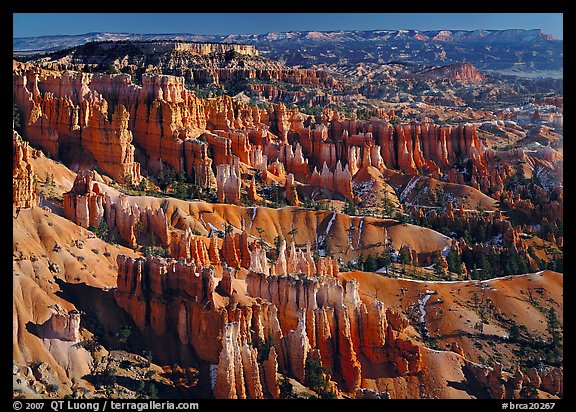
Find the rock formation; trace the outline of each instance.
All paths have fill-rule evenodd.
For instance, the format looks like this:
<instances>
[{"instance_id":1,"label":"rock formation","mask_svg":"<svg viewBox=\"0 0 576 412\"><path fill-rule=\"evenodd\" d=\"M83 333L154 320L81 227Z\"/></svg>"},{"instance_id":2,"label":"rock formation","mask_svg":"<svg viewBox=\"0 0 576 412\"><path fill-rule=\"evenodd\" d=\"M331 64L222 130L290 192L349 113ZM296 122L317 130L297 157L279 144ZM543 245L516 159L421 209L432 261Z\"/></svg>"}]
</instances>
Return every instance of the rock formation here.
<instances>
[{"instance_id":1,"label":"rock formation","mask_svg":"<svg viewBox=\"0 0 576 412\"><path fill-rule=\"evenodd\" d=\"M264 377L263 380L265 389L271 398L276 399L280 398L280 389L277 376L278 368L277 355L276 350L274 346L272 346L269 351L268 358L263 361L262 365L262 369Z\"/></svg>"},{"instance_id":2,"label":"rock formation","mask_svg":"<svg viewBox=\"0 0 576 412\"><path fill-rule=\"evenodd\" d=\"M13 205L18 208L27 208L38 205L38 198L36 192L36 176L29 159L34 156L39 156L39 152L31 148L27 142L22 141L21 137L14 130L13 135Z\"/></svg>"},{"instance_id":3,"label":"rock formation","mask_svg":"<svg viewBox=\"0 0 576 412\"><path fill-rule=\"evenodd\" d=\"M502 370L501 366L497 364L491 368L466 361L465 367L473 376L477 383L487 391L491 398L496 399L517 399L521 398L520 393L524 385L528 382L532 383L536 388L554 395L563 396L563 370L559 368L548 367L540 371L533 368L529 369L525 376L519 369L513 374Z\"/></svg>"},{"instance_id":4,"label":"rock formation","mask_svg":"<svg viewBox=\"0 0 576 412\"><path fill-rule=\"evenodd\" d=\"M338 160L334 172L330 171L325 162L320 173L315 168L312 174L310 180L311 185L327 189L344 197L344 198L359 201L358 197L353 194L352 187L352 176L347 165L343 167Z\"/></svg>"},{"instance_id":5,"label":"rock formation","mask_svg":"<svg viewBox=\"0 0 576 412\"><path fill-rule=\"evenodd\" d=\"M101 105L94 107L88 121L81 134L82 147L89 151L102 171L118 181L131 185L140 183L140 163L134 162L134 147L131 143L133 139L132 134L128 129L129 113L123 105L117 106L111 116L108 115L107 102L103 99Z\"/></svg>"},{"instance_id":6,"label":"rock formation","mask_svg":"<svg viewBox=\"0 0 576 412\"><path fill-rule=\"evenodd\" d=\"M91 227L98 228L104 219L110 231L133 248L143 243L145 236L147 242L158 243L166 247L170 244L169 224L163 208L154 209L150 207L142 209L131 203L130 198L124 195L112 196L108 193L104 194L97 182L93 182L94 176L94 171L80 171L77 175L72 188L69 192L63 194L64 212L66 217L81 226L86 228ZM181 237L178 244L173 247L175 256L184 257L189 255L191 233ZM184 244L188 240L188 251ZM193 248L191 253L196 253Z\"/></svg>"},{"instance_id":7,"label":"rock formation","mask_svg":"<svg viewBox=\"0 0 576 412\"><path fill-rule=\"evenodd\" d=\"M282 330L286 336L284 358L280 363L283 367L287 367L299 380L303 378L305 372L303 368L308 353L315 348L319 351L322 364L340 372L336 379L341 381L348 389L359 388L361 376L361 366L356 356L362 353L375 363L392 362L396 367L397 372L402 375L417 373L422 367L420 348L407 339L400 337L401 332L407 327L407 323L397 321L399 315L391 311L387 313L381 302L376 302L372 305L367 305L359 298L357 281L348 281L344 288L335 277L324 276L306 277L268 275L250 272L246 278L248 294L269 300L279 309L278 316Z\"/></svg>"},{"instance_id":8,"label":"rock formation","mask_svg":"<svg viewBox=\"0 0 576 412\"><path fill-rule=\"evenodd\" d=\"M242 399L246 398L257 399L263 398L263 391L259 371L259 365L257 361L257 350L241 340L240 331L240 324L237 322L232 322L224 325L224 332L222 348L219 357L214 395L218 399Z\"/></svg>"},{"instance_id":9,"label":"rock formation","mask_svg":"<svg viewBox=\"0 0 576 412\"><path fill-rule=\"evenodd\" d=\"M60 307L59 305L55 304L51 309L52 313L50 318L45 322L37 327L40 337L44 339L58 339L64 341L78 342L80 337L80 312L73 310L68 312Z\"/></svg>"},{"instance_id":10,"label":"rock formation","mask_svg":"<svg viewBox=\"0 0 576 412\"><path fill-rule=\"evenodd\" d=\"M171 231L170 252L170 256L176 260L186 259L194 261L195 265L199 267L206 267L217 263L211 261L208 251L208 247L206 245L210 240L198 235L194 235L191 229L187 228L182 235L175 231Z\"/></svg>"},{"instance_id":11,"label":"rock formation","mask_svg":"<svg viewBox=\"0 0 576 412\"><path fill-rule=\"evenodd\" d=\"M481 275L555 267L561 271L563 240L563 152L561 144L562 98L540 98L521 108L499 112L465 107L472 95L492 100L517 93L514 89L489 91L481 83L488 80L468 62L412 74L394 62L374 76L365 76L368 66L341 69L343 78L354 72L355 83L340 83L322 69L294 69L260 57L252 46L157 41L143 42L98 43L30 63L13 63L14 130L21 130L26 142L13 132L13 195L15 231L15 319L14 345L15 356L29 363L37 360L36 348L57 370L59 382L86 375L95 354L74 344L91 336L89 330L80 330L80 320L111 313L129 315L153 350L170 364L201 365L201 379L209 375L215 398L280 398L279 376L289 377L298 391L308 391L311 364L318 362L331 393L362 398L389 398L388 382L394 395L436 396L440 393L471 397L473 392L445 384L460 375L479 394L499 399L518 398L529 383L550 397L563 395L563 369L548 367L508 371L514 354L505 351L505 361L490 368L469 361L479 358L474 335L464 321L473 314L465 293L444 281L432 292L422 283L352 269L374 267L391 252L414 265L432 265L468 277L466 264L510 261L481 268ZM67 181L74 173L31 147L39 148L77 173L71 189L63 194L62 209L69 222L38 208L35 171L58 173L59 182ZM72 290L83 312L63 309L45 299L56 291L54 277L96 288L117 286L112 294L96 294L100 300L112 296L122 311L85 298L82 288ZM183 186L203 200L126 196L147 174L146 189L173 188L167 178L175 173ZM503 316L509 315L502 293L526 289L526 276L535 287L544 277L541 272L522 277L497 279L508 287L484 289ZM428 316L430 335L409 326L408 319L421 297L438 293ZM415 92L425 84L439 86L438 93L384 94L386 88L401 87L400 78ZM554 271L554 286L535 289L547 302L557 302L562 276ZM421 227L375 216L391 216L407 210ZM369 108L364 93L387 101L383 108ZM317 104L343 103L358 110L340 112L332 106L317 110ZM441 339L445 351L430 350L428 337ZM72 308L67 292L56 296L66 309ZM77 372L69 353L86 358ZM536 321L529 328L543 332L545 323ZM121 74L97 73L110 65ZM35 369L47 383L45 365ZM235 94L214 97L216 88ZM329 210L344 203L345 214ZM438 186L445 190L440 202L435 195ZM49 207L58 211L59 202L50 198ZM442 317L455 322L447 331ZM113 324L127 320L106 315ZM120 58L110 58L121 49L127 52ZM497 348L505 344L506 338L494 340ZM358 260L370 255L373 265ZM441 361L450 367L433 370ZM453 106L443 110L426 104ZM348 211L352 200L358 214ZM505 139L512 149L501 150ZM101 240L82 228L91 228ZM96 184L95 170L103 176ZM442 88L459 87L458 93Z\"/></svg>"},{"instance_id":12,"label":"rock formation","mask_svg":"<svg viewBox=\"0 0 576 412\"><path fill-rule=\"evenodd\" d=\"M263 198L257 193L255 179L254 181L254 177L250 182L250 183L247 189L247 193L248 199L250 203L248 204L258 204L262 202Z\"/></svg>"},{"instance_id":13,"label":"rock formation","mask_svg":"<svg viewBox=\"0 0 576 412\"><path fill-rule=\"evenodd\" d=\"M240 195L241 179L239 167L239 160L236 156L234 158L233 164L221 164L217 165L217 174L216 178L217 182L217 197L219 202L225 203L240 204Z\"/></svg>"},{"instance_id":14,"label":"rock formation","mask_svg":"<svg viewBox=\"0 0 576 412\"><path fill-rule=\"evenodd\" d=\"M297 191L295 183L294 176L291 172L287 175L285 189L286 193L286 197L289 205L300 206L301 204L300 200L299 200Z\"/></svg>"},{"instance_id":15,"label":"rock formation","mask_svg":"<svg viewBox=\"0 0 576 412\"><path fill-rule=\"evenodd\" d=\"M251 254L248 243L248 236L247 232L237 233L230 232L225 234L221 250L222 261L226 262L226 264L233 268L242 267L249 267L251 260Z\"/></svg>"},{"instance_id":16,"label":"rock formation","mask_svg":"<svg viewBox=\"0 0 576 412\"><path fill-rule=\"evenodd\" d=\"M282 341L282 333L278 323L275 306L261 299L252 299L249 306L241 306L217 299L215 293L217 281L211 268L196 267L193 262L169 260L153 257L135 259L119 254L117 261L119 270L118 287L115 292L115 299L132 317L140 330L148 329L156 336L166 338L172 329L182 345L191 345L198 357L213 364L218 364L215 391L215 397L263 397L263 390L260 375L260 365L257 361L258 352L253 347L261 347L267 337L278 343ZM219 290L231 292L233 277L221 279ZM268 393L277 393L270 374L264 386ZM273 357L268 363L267 368L269 375L274 368Z\"/></svg>"},{"instance_id":17,"label":"rock formation","mask_svg":"<svg viewBox=\"0 0 576 412\"><path fill-rule=\"evenodd\" d=\"M117 180L137 183L140 179L139 164L134 162L133 139L146 155L146 169L157 173L161 162L169 164L177 174L183 170L198 187L219 187L219 200L238 204L236 192L241 178L236 162L282 176L281 185L285 184L283 175L276 166L276 174L266 166L278 160L286 172L294 174L294 181L309 183L353 200L351 179L361 167L373 166L382 171L386 168L398 169L409 174L427 173L438 178L446 174L450 181L463 183L463 175L451 169L469 157L471 164L471 184L481 187L483 191L502 186L496 177L488 173L484 149L473 125L439 126L427 121L407 124L391 124L388 119L346 120L336 111L325 110L318 123L308 123L305 115L282 104L274 105L268 110L252 106L227 96L203 100L186 88L183 77L147 74L142 76L142 86L133 85L128 74L111 75L70 72L61 73L24 66L15 66L13 78L15 100L22 115L27 139L67 162L91 163ZM306 76L294 75L294 81L309 81L304 79L326 79L308 72ZM272 183L265 175L261 177L266 184ZM79 155L83 149L90 155Z\"/></svg>"},{"instance_id":18,"label":"rock formation","mask_svg":"<svg viewBox=\"0 0 576 412\"><path fill-rule=\"evenodd\" d=\"M90 89L90 75L71 72L56 72L31 69L25 70L16 70L13 75L14 93L14 100L21 114L24 134L30 142L48 151L53 158L62 156L66 162L78 162L87 166L97 166L105 173L110 174L114 179L132 184L140 182L139 164L134 162L134 148L131 143L132 135L128 128L129 114L122 105L109 109L107 101L98 93ZM83 153L84 149L90 154ZM96 165L91 165L92 160Z\"/></svg>"},{"instance_id":19,"label":"rock formation","mask_svg":"<svg viewBox=\"0 0 576 412\"><path fill-rule=\"evenodd\" d=\"M452 81L481 82L485 80L485 76L475 67L469 63L460 63L429 70L421 73L417 76L423 79L444 79Z\"/></svg>"},{"instance_id":20,"label":"rock formation","mask_svg":"<svg viewBox=\"0 0 576 412\"><path fill-rule=\"evenodd\" d=\"M105 196L100 190L98 183L94 182L94 172L91 170L84 170L78 172L71 190L63 194L63 203L64 213L66 217L80 226L86 228L91 227L98 228L104 218L104 208Z\"/></svg>"}]
</instances>

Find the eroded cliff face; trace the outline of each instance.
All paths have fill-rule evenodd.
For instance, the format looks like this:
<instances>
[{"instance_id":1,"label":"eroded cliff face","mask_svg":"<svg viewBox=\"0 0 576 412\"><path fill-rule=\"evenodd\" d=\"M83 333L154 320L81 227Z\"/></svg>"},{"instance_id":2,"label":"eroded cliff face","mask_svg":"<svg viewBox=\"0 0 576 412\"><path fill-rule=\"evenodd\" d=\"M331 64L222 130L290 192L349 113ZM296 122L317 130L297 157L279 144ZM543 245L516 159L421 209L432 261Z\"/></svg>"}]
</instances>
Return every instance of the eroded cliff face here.
<instances>
[{"instance_id":1,"label":"eroded cliff face","mask_svg":"<svg viewBox=\"0 0 576 412\"><path fill-rule=\"evenodd\" d=\"M109 106L108 102L100 94L89 87L90 75L73 72L59 72L47 71L30 67L26 69L15 69L13 78L14 92L14 99L22 118L22 129L27 140L49 152L52 157L62 159L72 165L95 165L115 179L129 184L138 183L141 178L138 164L134 162L134 148L132 144L132 135L128 128L129 114L122 105Z\"/></svg>"},{"instance_id":2,"label":"eroded cliff face","mask_svg":"<svg viewBox=\"0 0 576 412\"><path fill-rule=\"evenodd\" d=\"M265 392L277 397L277 386L273 354L269 355L265 373L257 358L260 352L255 348L261 348L267 339L277 342L282 341L282 332L278 323L276 307L261 299L245 298L242 304L233 298L238 287L231 271L227 269L221 279L215 278L212 267L197 267L193 261L166 259L154 257L134 259L120 254L117 260L119 270L118 287L115 293L116 302L131 315L139 329L145 330L162 339L177 339L183 345L190 345L199 359L217 366L214 393L216 397L231 398L261 398Z\"/></svg>"},{"instance_id":3,"label":"eroded cliff face","mask_svg":"<svg viewBox=\"0 0 576 412\"><path fill-rule=\"evenodd\" d=\"M240 300L238 285L233 269L225 267L221 278L216 278L212 268L196 266L194 259L176 261L171 259L118 257L119 278L115 299L133 318L138 327L160 337L168 337L175 326L180 344L192 346L200 359L217 365L214 389L215 397L232 398L278 397L277 371L293 376L302 383L306 382L307 358L314 357L330 370L332 378L348 391L360 388L362 380L362 366L359 355L376 364L391 363L400 376L417 374L422 367L420 348L403 334L409 323L400 315L388 309L379 301L364 302L360 299L358 283L353 280L343 283L339 280L337 264L329 257L321 258L315 265L309 249L297 251L293 243L288 253L283 241L277 261L272 269L256 243L250 255L250 271L246 278L246 296ZM227 261L242 262L242 250L248 250L240 235L230 235L224 243L224 256ZM238 250L241 254L229 257Z\"/></svg>"},{"instance_id":4,"label":"eroded cliff face","mask_svg":"<svg viewBox=\"0 0 576 412\"><path fill-rule=\"evenodd\" d=\"M80 319L81 315L79 311L74 309L69 312L60 307L58 304L54 304L51 308L52 313L49 319L42 324L37 326L38 333L42 339L58 339L62 341L78 342L80 337Z\"/></svg>"},{"instance_id":5,"label":"eroded cliff face","mask_svg":"<svg viewBox=\"0 0 576 412\"><path fill-rule=\"evenodd\" d=\"M63 201L64 213L66 217L81 227L87 228L91 226L96 228L99 227L104 217L104 210L105 196L100 190L98 183L94 182L94 171L79 171L74 182L72 189L68 192L63 194Z\"/></svg>"},{"instance_id":6,"label":"eroded cliff face","mask_svg":"<svg viewBox=\"0 0 576 412\"><path fill-rule=\"evenodd\" d=\"M460 63L426 71L420 74L419 77L423 79L446 79L452 81L461 81L473 83L478 83L484 81L486 77L475 67L469 63Z\"/></svg>"},{"instance_id":7,"label":"eroded cliff face","mask_svg":"<svg viewBox=\"0 0 576 412\"><path fill-rule=\"evenodd\" d=\"M148 172L157 173L163 163L168 164L178 173L182 170L198 187L218 187L221 201L237 203L238 174L235 165L233 170L224 169L235 163L273 173L285 185L286 174L270 166L278 162L285 172L294 176L294 181L318 187L351 200L356 198L352 190L352 179L359 170L370 166L382 171L389 168L410 174L426 173L437 178L445 175L451 182L464 183L464 176L452 167L470 158L470 184L487 190L491 187L500 188L501 183L488 172L484 149L473 125L439 126L429 122L393 125L388 118L366 121L343 119L337 111L326 110L315 120L282 104L273 105L268 109L248 105L228 96L204 99L187 89L183 77L155 74L143 74L141 86L134 85L127 74L96 74L50 71L16 63L13 72L14 99L21 114L26 138L72 166L92 164L115 179L133 184L140 182L140 166L134 159L136 145L142 150L144 165ZM266 184L280 181L262 176Z\"/></svg>"},{"instance_id":8,"label":"eroded cliff face","mask_svg":"<svg viewBox=\"0 0 576 412\"><path fill-rule=\"evenodd\" d=\"M18 133L13 132L13 205L18 208L29 208L38 205L38 199L36 191L36 176L33 167L30 162L30 158L41 156L41 152L30 147L29 143L22 140Z\"/></svg>"},{"instance_id":9,"label":"eroded cliff face","mask_svg":"<svg viewBox=\"0 0 576 412\"><path fill-rule=\"evenodd\" d=\"M408 325L407 321L398 321L403 317L388 309L379 301L365 303L359 298L357 282L351 281L342 285L334 275L324 275L309 277L301 275L275 276L250 272L246 280L248 293L270 301L279 308L278 315L280 325L286 336L284 358L279 364L289 369L294 376L305 379L304 365L309 352L316 349L320 352L321 363L332 371L332 377L343 384L347 390L353 390L361 386L362 368L358 357L361 354L376 364L391 362L399 375L417 374L422 367L420 349L417 345L401 335Z\"/></svg>"},{"instance_id":10,"label":"eroded cliff face","mask_svg":"<svg viewBox=\"0 0 576 412\"><path fill-rule=\"evenodd\" d=\"M110 234L125 242L129 247L134 248L143 243L146 236L146 242L150 244L150 238L153 236L159 244L168 247L170 242L169 225L163 208L155 209L148 207L142 209L129 203L128 198L123 194L111 195L103 191L98 183L94 181L94 171L85 170L78 173L71 190L63 194L63 203L65 216L80 226L87 228L91 227L98 228L105 221Z\"/></svg>"},{"instance_id":11,"label":"eroded cliff face","mask_svg":"<svg viewBox=\"0 0 576 412\"><path fill-rule=\"evenodd\" d=\"M563 397L563 368L547 367L540 370L531 367L525 374L518 368L512 373L503 371L500 365L497 364L492 367L487 367L470 362L466 362L465 367L471 374L476 382L486 391L490 398L497 399L522 399L521 390L531 384L533 389L543 391L553 395L557 395Z\"/></svg>"}]
</instances>

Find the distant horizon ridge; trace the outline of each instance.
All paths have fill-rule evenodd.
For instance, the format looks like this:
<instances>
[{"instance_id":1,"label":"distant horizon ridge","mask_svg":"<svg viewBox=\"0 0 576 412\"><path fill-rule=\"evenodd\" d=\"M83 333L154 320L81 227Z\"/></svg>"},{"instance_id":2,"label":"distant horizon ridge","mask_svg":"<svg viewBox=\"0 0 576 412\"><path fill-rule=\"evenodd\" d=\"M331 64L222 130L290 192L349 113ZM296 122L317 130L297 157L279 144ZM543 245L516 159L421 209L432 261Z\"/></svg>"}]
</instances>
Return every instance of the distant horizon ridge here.
<instances>
[{"instance_id":1,"label":"distant horizon ridge","mask_svg":"<svg viewBox=\"0 0 576 412\"><path fill-rule=\"evenodd\" d=\"M546 33L543 29L539 28L528 29L522 28L492 29L452 29L448 28L424 30L411 28L399 29L389 29L382 28L378 29L367 29L369 30L355 29L351 30L347 29L325 30L295 30L259 33L212 34L185 32L157 33L145 33L105 31L101 31L72 34L57 34L34 36L27 36L13 37L14 40L19 39L51 38L62 37L73 37L95 35L121 35L152 36L161 36L163 35L170 36L184 35L191 36L225 37L234 36L263 36L269 34L298 33L344 33L367 32L411 32L426 33L447 31L450 32L503 32L507 31L528 32L537 32L545 35L554 40L564 40L555 38L552 34Z\"/></svg>"}]
</instances>

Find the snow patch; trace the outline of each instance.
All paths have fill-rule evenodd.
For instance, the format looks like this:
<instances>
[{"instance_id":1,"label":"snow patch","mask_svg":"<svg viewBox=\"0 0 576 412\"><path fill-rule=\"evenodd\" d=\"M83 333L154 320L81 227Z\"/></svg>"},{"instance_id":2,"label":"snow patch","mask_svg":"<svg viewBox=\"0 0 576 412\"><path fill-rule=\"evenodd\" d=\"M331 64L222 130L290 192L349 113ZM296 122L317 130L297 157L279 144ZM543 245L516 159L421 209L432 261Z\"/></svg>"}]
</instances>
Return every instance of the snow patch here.
<instances>
[{"instance_id":1,"label":"snow patch","mask_svg":"<svg viewBox=\"0 0 576 412\"><path fill-rule=\"evenodd\" d=\"M354 230L353 220L351 218L350 221L350 225L348 233L348 245L351 250L356 250L352 244L352 234Z\"/></svg>"},{"instance_id":2,"label":"snow patch","mask_svg":"<svg viewBox=\"0 0 576 412\"><path fill-rule=\"evenodd\" d=\"M451 249L452 248L448 245L446 246L442 249L442 253L441 251L443 257L446 258Z\"/></svg>"},{"instance_id":3,"label":"snow patch","mask_svg":"<svg viewBox=\"0 0 576 412\"><path fill-rule=\"evenodd\" d=\"M336 213L333 213L332 217L327 226L326 231L326 237L329 234L331 227L336 218Z\"/></svg>"},{"instance_id":4,"label":"snow patch","mask_svg":"<svg viewBox=\"0 0 576 412\"><path fill-rule=\"evenodd\" d=\"M319 245L323 245L326 240L330 231L331 227L333 223L336 218L337 213L333 213L331 219L328 224L324 235L318 235L317 233L316 240L316 244ZM326 256L326 251L323 249L318 249L318 255L322 257Z\"/></svg>"},{"instance_id":5,"label":"snow patch","mask_svg":"<svg viewBox=\"0 0 576 412\"><path fill-rule=\"evenodd\" d=\"M223 231L218 229L209 222L206 222L203 218L202 214L200 214L200 219L204 225L206 229L210 229L209 237L210 236L211 236L213 232L219 232Z\"/></svg>"},{"instance_id":6,"label":"snow patch","mask_svg":"<svg viewBox=\"0 0 576 412\"><path fill-rule=\"evenodd\" d=\"M537 178L542 186L543 187L548 190L552 190L556 185L556 178L555 174L551 171L547 169L543 168L537 165L534 171Z\"/></svg>"},{"instance_id":7,"label":"snow patch","mask_svg":"<svg viewBox=\"0 0 576 412\"><path fill-rule=\"evenodd\" d=\"M409 182L406 186L404 190L400 193L400 201L403 202L405 201L407 196L414 188L417 182L420 180L421 176L414 176Z\"/></svg>"},{"instance_id":8,"label":"snow patch","mask_svg":"<svg viewBox=\"0 0 576 412\"><path fill-rule=\"evenodd\" d=\"M357 239L357 247L359 250L360 246L360 245L362 233L364 221L364 219L361 219L359 226L359 229Z\"/></svg>"},{"instance_id":9,"label":"snow patch","mask_svg":"<svg viewBox=\"0 0 576 412\"><path fill-rule=\"evenodd\" d=\"M199 215L199 218L203 224L206 229L207 227L207 225L203 218L203 216L201 212Z\"/></svg>"},{"instance_id":10,"label":"snow patch","mask_svg":"<svg viewBox=\"0 0 576 412\"><path fill-rule=\"evenodd\" d=\"M425 307L426 303L429 299L431 295L427 293L423 298L418 300L419 307L420 313L421 311L420 321L421 323L425 323L425 318L426 312Z\"/></svg>"},{"instance_id":11,"label":"snow patch","mask_svg":"<svg viewBox=\"0 0 576 412\"><path fill-rule=\"evenodd\" d=\"M211 233L214 232L220 232L223 230L218 229L209 222L208 221L208 225L210 229Z\"/></svg>"}]
</instances>

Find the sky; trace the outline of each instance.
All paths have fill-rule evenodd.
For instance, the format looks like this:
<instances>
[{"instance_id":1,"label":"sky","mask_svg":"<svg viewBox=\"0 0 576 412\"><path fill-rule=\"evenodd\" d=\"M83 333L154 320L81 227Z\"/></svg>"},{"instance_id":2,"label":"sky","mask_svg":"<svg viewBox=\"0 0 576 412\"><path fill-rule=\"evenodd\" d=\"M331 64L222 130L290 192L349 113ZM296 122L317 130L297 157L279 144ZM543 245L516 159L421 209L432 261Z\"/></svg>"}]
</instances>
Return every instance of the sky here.
<instances>
[{"instance_id":1,"label":"sky","mask_svg":"<svg viewBox=\"0 0 576 412\"><path fill-rule=\"evenodd\" d=\"M93 32L154 33L226 34L256 34L270 32L297 31L307 31L399 29L431 30L444 29L461 29L465 30L486 29L540 29L558 39L563 39L563 13L366 13L128 13L13 13L13 37L28 37L69 34L81 34Z\"/></svg>"}]
</instances>

